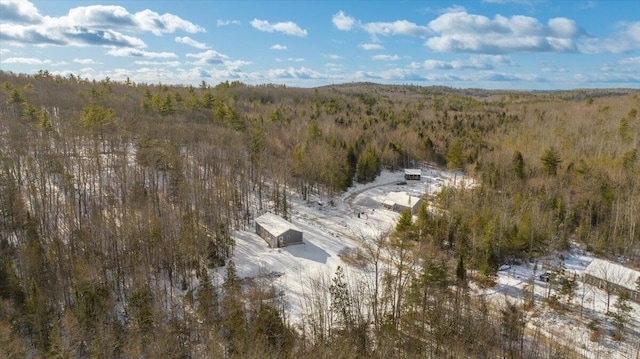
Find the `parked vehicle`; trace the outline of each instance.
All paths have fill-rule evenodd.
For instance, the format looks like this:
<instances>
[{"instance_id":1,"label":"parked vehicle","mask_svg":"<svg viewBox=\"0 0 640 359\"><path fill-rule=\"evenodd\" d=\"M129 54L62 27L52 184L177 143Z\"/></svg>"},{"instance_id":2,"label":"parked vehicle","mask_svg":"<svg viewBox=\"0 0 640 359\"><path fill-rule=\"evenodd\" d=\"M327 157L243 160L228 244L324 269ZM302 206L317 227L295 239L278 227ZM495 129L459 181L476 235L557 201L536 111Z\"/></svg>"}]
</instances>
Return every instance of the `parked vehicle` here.
<instances>
[{"instance_id":1,"label":"parked vehicle","mask_svg":"<svg viewBox=\"0 0 640 359\"><path fill-rule=\"evenodd\" d=\"M548 283L550 280L552 275L553 274L549 272L545 272L539 276L540 280Z\"/></svg>"}]
</instances>

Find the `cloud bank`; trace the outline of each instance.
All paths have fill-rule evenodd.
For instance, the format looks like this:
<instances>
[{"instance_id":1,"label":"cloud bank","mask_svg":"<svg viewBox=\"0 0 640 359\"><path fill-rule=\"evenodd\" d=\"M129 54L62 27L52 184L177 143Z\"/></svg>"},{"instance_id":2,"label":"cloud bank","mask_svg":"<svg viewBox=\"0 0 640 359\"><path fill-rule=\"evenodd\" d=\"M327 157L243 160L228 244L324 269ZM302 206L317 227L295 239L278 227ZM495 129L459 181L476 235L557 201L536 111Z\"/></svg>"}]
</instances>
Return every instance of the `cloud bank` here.
<instances>
[{"instance_id":1,"label":"cloud bank","mask_svg":"<svg viewBox=\"0 0 640 359\"><path fill-rule=\"evenodd\" d=\"M159 14L148 9L132 14L121 6L101 5L83 6L70 9L67 15L56 17L42 16L30 1L4 0L0 4L0 41L8 43L22 45L27 44L38 45L79 46L101 46L143 48L147 45L138 37L123 34L122 31L133 32L150 32L157 36L178 31L184 31L188 33L204 32L204 28L190 22L172 14Z\"/></svg>"}]
</instances>

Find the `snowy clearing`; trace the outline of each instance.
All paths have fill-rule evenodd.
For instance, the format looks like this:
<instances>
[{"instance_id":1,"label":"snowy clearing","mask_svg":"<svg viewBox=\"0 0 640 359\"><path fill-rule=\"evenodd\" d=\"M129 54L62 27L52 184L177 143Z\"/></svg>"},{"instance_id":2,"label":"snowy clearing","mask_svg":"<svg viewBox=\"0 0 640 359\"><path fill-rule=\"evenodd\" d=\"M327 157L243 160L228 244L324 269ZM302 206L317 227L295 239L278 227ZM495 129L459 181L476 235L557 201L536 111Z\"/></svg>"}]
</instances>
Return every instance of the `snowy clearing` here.
<instances>
[{"instance_id":1,"label":"snowy clearing","mask_svg":"<svg viewBox=\"0 0 640 359\"><path fill-rule=\"evenodd\" d=\"M371 183L354 185L347 192L333 198L312 197L306 202L297 196L291 195L292 209L291 222L304 232L304 244L280 248L272 248L251 229L235 232L236 246L233 258L239 276L247 279L262 278L275 287L285 300L290 322L295 325L299 324L305 311L305 295L311 291L310 285L314 278L331 278L339 265L347 268L352 275L371 276L366 270L347 266L340 256L345 250L362 247L362 240L393 230L399 214L383 207L383 203L391 192L403 192L412 196L432 196L446 186L460 185L469 186L475 182L459 173L423 167L420 181L405 181L403 172L384 171ZM574 275L579 279L593 257L578 246L573 246L571 250L552 257L538 259L536 263L520 263L501 266L496 279L496 285L488 289L474 288L475 295L484 295L498 306L508 302L521 304L524 300L523 290L533 275L535 305L527 313L527 326L574 348L578 353L590 358L638 358L640 351L640 305L631 302L631 318L627 326L625 340L617 342L612 339L613 325L607 315L607 295L603 290L584 284L578 279L573 298L569 301L563 297L559 298L561 310L550 309L545 299L556 292L539 276L552 268L563 268L566 275ZM598 341L591 341L592 331L587 325L596 318L603 332ZM224 275L224 267L216 272L220 281ZM609 299L612 308L618 296L612 295Z\"/></svg>"},{"instance_id":2,"label":"snowy clearing","mask_svg":"<svg viewBox=\"0 0 640 359\"><path fill-rule=\"evenodd\" d=\"M528 327L532 329L540 329L547 337L556 339L574 348L580 354L588 358L640 358L640 304L629 301L631 312L624 339L618 342L612 339L614 328L607 314L607 294L604 290L581 282L583 273L594 257L579 246L574 244L569 250L550 257L537 259L537 263L527 263L505 266L498 273L496 285L486 290L479 290L478 294L487 296L500 305L507 302L523 303L524 299L523 291L533 275L535 306L527 313ZM544 299L558 293L552 288L552 284L540 279L542 274L552 270L552 268L563 269L566 277L578 277L573 297L569 300L559 296L560 310L551 309ZM598 341L592 341L592 331L588 326L593 319L599 320L599 328L603 331ZM609 299L610 311L615 311L614 304L619 297L613 293Z\"/></svg>"},{"instance_id":3,"label":"snowy clearing","mask_svg":"<svg viewBox=\"0 0 640 359\"><path fill-rule=\"evenodd\" d=\"M460 173L423 168L421 180L413 180L401 185L395 183L404 180L404 172L383 171L374 182L366 184L357 184L341 195L333 198L322 198L311 195L309 201L304 201L298 196L291 196L292 208L292 224L304 231L304 244L278 248L270 248L265 241L257 235L253 229L235 232L236 246L233 258L239 276L243 278L264 278L266 274L272 273L268 278L275 287L285 295L291 321L295 323L304 311L303 296L309 290L308 285L312 279L324 276L332 277L338 266L346 267L339 255L350 248L360 248L362 238L371 238L393 229L400 214L384 208L382 204L390 192L405 192L410 195L422 197L427 193L434 195L444 186L452 186L454 182L459 183L466 178ZM367 272L353 268L348 268L366 276ZM224 275L224 268L217 273L220 280Z\"/></svg>"}]
</instances>

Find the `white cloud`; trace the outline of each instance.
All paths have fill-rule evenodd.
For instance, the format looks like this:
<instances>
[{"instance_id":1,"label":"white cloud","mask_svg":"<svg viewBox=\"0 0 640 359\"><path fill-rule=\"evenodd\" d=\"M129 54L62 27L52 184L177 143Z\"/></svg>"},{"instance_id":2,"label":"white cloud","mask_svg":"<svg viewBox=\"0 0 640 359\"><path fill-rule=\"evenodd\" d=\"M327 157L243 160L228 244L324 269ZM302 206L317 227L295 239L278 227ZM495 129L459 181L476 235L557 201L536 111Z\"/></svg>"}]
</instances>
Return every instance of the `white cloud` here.
<instances>
[{"instance_id":1,"label":"white cloud","mask_svg":"<svg viewBox=\"0 0 640 359\"><path fill-rule=\"evenodd\" d=\"M463 6L457 5L453 5L453 6L445 8L443 12L444 13L449 13L462 12L466 12L466 8Z\"/></svg>"},{"instance_id":2,"label":"white cloud","mask_svg":"<svg viewBox=\"0 0 640 359\"><path fill-rule=\"evenodd\" d=\"M547 64L544 65L544 66L540 68L541 71L545 73L564 73L569 71L564 67L560 67Z\"/></svg>"},{"instance_id":3,"label":"white cloud","mask_svg":"<svg viewBox=\"0 0 640 359\"><path fill-rule=\"evenodd\" d=\"M147 31L159 35L166 33L171 33L180 30L190 33L204 32L204 28L190 22L172 14L167 13L162 15L148 9L143 10L134 14L129 13L124 7L107 5L91 5L93 6L79 7L70 9L68 15L58 18L53 19L62 25L71 26L77 26L102 29L114 28L123 29L134 31Z\"/></svg>"},{"instance_id":4,"label":"white cloud","mask_svg":"<svg viewBox=\"0 0 640 359\"><path fill-rule=\"evenodd\" d=\"M331 63L326 63L325 66L328 70L334 72L341 71L344 69L344 65L342 64L333 63L329 62Z\"/></svg>"},{"instance_id":5,"label":"white cloud","mask_svg":"<svg viewBox=\"0 0 640 359\"><path fill-rule=\"evenodd\" d=\"M640 22L635 22L631 23L625 23L619 24L622 29L623 29L621 33L623 36L628 37L632 42L633 40L636 44L640 42Z\"/></svg>"},{"instance_id":6,"label":"white cloud","mask_svg":"<svg viewBox=\"0 0 640 359\"><path fill-rule=\"evenodd\" d=\"M197 48L202 49L206 49L209 47L204 43L199 42L195 40L194 40L187 36L183 36L185 37L175 37L175 41L178 43L184 44Z\"/></svg>"},{"instance_id":7,"label":"white cloud","mask_svg":"<svg viewBox=\"0 0 640 359\"><path fill-rule=\"evenodd\" d=\"M0 48L0 55L10 53L11 51L11 50L4 48Z\"/></svg>"},{"instance_id":8,"label":"white cloud","mask_svg":"<svg viewBox=\"0 0 640 359\"><path fill-rule=\"evenodd\" d=\"M358 45L361 48L365 50L380 50L384 49L384 46L380 44L374 43L366 43Z\"/></svg>"},{"instance_id":9,"label":"white cloud","mask_svg":"<svg viewBox=\"0 0 640 359\"><path fill-rule=\"evenodd\" d=\"M243 66L246 66L252 64L252 62L241 60L234 60L232 61L224 61L224 65L230 70L234 70L238 69Z\"/></svg>"},{"instance_id":10,"label":"white cloud","mask_svg":"<svg viewBox=\"0 0 640 359\"><path fill-rule=\"evenodd\" d=\"M323 54L323 56L330 59L335 60L343 59L343 57L339 55L335 54Z\"/></svg>"},{"instance_id":11,"label":"white cloud","mask_svg":"<svg viewBox=\"0 0 640 359\"><path fill-rule=\"evenodd\" d=\"M578 52L578 39L586 36L583 30L578 27L573 20L562 18L549 19L547 27L534 18L517 15L508 18L497 14L493 19L480 15L475 15L464 12L443 14L429 23L429 27L439 35L430 38L426 41L426 45L433 50L441 52L503 53L512 52Z\"/></svg>"},{"instance_id":12,"label":"white cloud","mask_svg":"<svg viewBox=\"0 0 640 359\"><path fill-rule=\"evenodd\" d=\"M240 21L236 20L222 20L218 19L217 22L217 26L220 27L232 25L239 25L241 24Z\"/></svg>"},{"instance_id":13,"label":"white cloud","mask_svg":"<svg viewBox=\"0 0 640 359\"><path fill-rule=\"evenodd\" d=\"M0 41L22 45L26 44L45 45L130 47L145 48L145 44L141 39L123 34L119 31L142 32L150 32L158 36L167 33L171 33L179 30L191 33L206 31L201 27L172 14L165 14L161 15L148 9L132 14L127 11L124 7L97 5L76 7L69 10L67 14L59 17L41 16L33 4L27 1L17 2L13 1L2 1L0 8L0 13L3 21L0 25ZM25 13L32 14L30 18L26 17Z\"/></svg>"},{"instance_id":14,"label":"white cloud","mask_svg":"<svg viewBox=\"0 0 640 359\"><path fill-rule=\"evenodd\" d=\"M440 60L425 60L422 64L414 63L413 64L414 67L423 68L429 70L448 70L453 69L453 66L448 62Z\"/></svg>"},{"instance_id":15,"label":"white cloud","mask_svg":"<svg viewBox=\"0 0 640 359\"><path fill-rule=\"evenodd\" d=\"M634 57L623 59L618 61L619 64L628 65L640 65L640 56L636 57Z\"/></svg>"},{"instance_id":16,"label":"white cloud","mask_svg":"<svg viewBox=\"0 0 640 359\"><path fill-rule=\"evenodd\" d=\"M5 59L0 62L6 64L19 64L36 65L40 65L51 64L51 60L43 60L36 58L14 57L13 57Z\"/></svg>"},{"instance_id":17,"label":"white cloud","mask_svg":"<svg viewBox=\"0 0 640 359\"><path fill-rule=\"evenodd\" d=\"M498 55L493 56L485 55L480 55L478 56L472 56L466 59L462 60L446 61L429 59L424 61L423 63L419 63L413 62L410 66L417 69L436 70L489 70L494 68L494 65L509 66L517 66L509 57Z\"/></svg>"},{"instance_id":18,"label":"white cloud","mask_svg":"<svg viewBox=\"0 0 640 359\"><path fill-rule=\"evenodd\" d=\"M574 75L574 81L580 83L585 83L607 84L608 87L613 87L609 84L640 84L640 74L636 71L630 73L626 72L620 72L613 69L609 69L606 71L599 71L586 74L578 74Z\"/></svg>"},{"instance_id":19,"label":"white cloud","mask_svg":"<svg viewBox=\"0 0 640 359\"><path fill-rule=\"evenodd\" d=\"M305 67L301 67L297 69L292 67L285 69L272 69L267 71L267 77L277 79L317 79L325 77L320 73L316 71L309 69Z\"/></svg>"},{"instance_id":20,"label":"white cloud","mask_svg":"<svg viewBox=\"0 0 640 359\"><path fill-rule=\"evenodd\" d=\"M279 22L272 24L265 20L255 19L251 21L251 25L256 29L260 31L267 32L279 32L288 35L302 37L307 37L307 31L302 29L295 23L290 21L286 22Z\"/></svg>"},{"instance_id":21,"label":"white cloud","mask_svg":"<svg viewBox=\"0 0 640 359\"><path fill-rule=\"evenodd\" d=\"M150 31L157 35L164 33L172 33L178 30L181 30L190 33L197 33L206 31L203 27L199 26L172 14L166 14L160 15L148 9L135 14L136 18L142 26L143 31L144 30Z\"/></svg>"},{"instance_id":22,"label":"white cloud","mask_svg":"<svg viewBox=\"0 0 640 359\"><path fill-rule=\"evenodd\" d=\"M484 58L489 59L494 63L498 65L513 66L518 66L516 62L511 59L511 57L502 55L481 55L476 57L480 58Z\"/></svg>"},{"instance_id":23,"label":"white cloud","mask_svg":"<svg viewBox=\"0 0 640 359\"><path fill-rule=\"evenodd\" d=\"M389 81L395 82L400 81L415 81L420 82L424 81L428 79L421 75L410 69L402 68L395 68L384 71L359 71L354 73L354 77L362 80Z\"/></svg>"},{"instance_id":24,"label":"white cloud","mask_svg":"<svg viewBox=\"0 0 640 359\"><path fill-rule=\"evenodd\" d=\"M333 23L336 28L343 31L350 31L356 22L356 20L352 17L345 15L345 14L341 9L339 12L333 15L332 20Z\"/></svg>"},{"instance_id":25,"label":"white cloud","mask_svg":"<svg viewBox=\"0 0 640 359\"><path fill-rule=\"evenodd\" d=\"M593 54L608 53L625 53L640 50L640 22L634 22L630 23L626 22L622 22L617 24L619 30L615 35L608 38L590 38L585 40L580 47L581 52Z\"/></svg>"},{"instance_id":26,"label":"white cloud","mask_svg":"<svg viewBox=\"0 0 640 359\"><path fill-rule=\"evenodd\" d=\"M400 59L401 58L397 55L389 55L381 54L379 55L375 55L371 57L373 59L371 60L382 61L396 61Z\"/></svg>"},{"instance_id":27,"label":"white cloud","mask_svg":"<svg viewBox=\"0 0 640 359\"><path fill-rule=\"evenodd\" d=\"M287 48L287 46L278 44L276 44L272 46L269 48L272 50L286 50Z\"/></svg>"},{"instance_id":28,"label":"white cloud","mask_svg":"<svg viewBox=\"0 0 640 359\"><path fill-rule=\"evenodd\" d=\"M181 65L181 62L177 61L151 61L141 60L137 60L133 63L137 65L148 66L154 66L173 67L177 67Z\"/></svg>"},{"instance_id":29,"label":"white cloud","mask_svg":"<svg viewBox=\"0 0 640 359\"><path fill-rule=\"evenodd\" d=\"M339 11L337 14L333 15L332 21L336 28L343 31L351 31L356 25L361 29L373 36L381 35L388 36L402 35L413 36L423 36L433 33L427 26L421 26L406 20L399 20L392 22L378 22L362 23L358 20L346 15L343 11Z\"/></svg>"},{"instance_id":30,"label":"white cloud","mask_svg":"<svg viewBox=\"0 0 640 359\"><path fill-rule=\"evenodd\" d=\"M83 59L75 58L73 59L73 63L84 64L84 65L97 64L102 64L100 63L95 61L95 60L87 58Z\"/></svg>"},{"instance_id":31,"label":"white cloud","mask_svg":"<svg viewBox=\"0 0 640 359\"><path fill-rule=\"evenodd\" d=\"M188 57L199 59L192 64L201 65L212 65L223 64L224 62L229 60L229 57L214 50L209 50L201 53L189 53L185 55Z\"/></svg>"},{"instance_id":32,"label":"white cloud","mask_svg":"<svg viewBox=\"0 0 640 359\"><path fill-rule=\"evenodd\" d=\"M25 24L39 24L43 19L38 10L31 2L20 0L2 0L0 3L0 19L3 22Z\"/></svg>"},{"instance_id":33,"label":"white cloud","mask_svg":"<svg viewBox=\"0 0 640 359\"><path fill-rule=\"evenodd\" d=\"M563 38L571 38L578 37L583 35L583 31L576 25L575 21L562 17L557 18L553 18L549 20L548 24L551 31L551 35L556 37Z\"/></svg>"},{"instance_id":34,"label":"white cloud","mask_svg":"<svg viewBox=\"0 0 640 359\"><path fill-rule=\"evenodd\" d=\"M185 56L196 59L196 61L190 62L187 64L199 66L208 66L203 71L209 72L214 71L218 73L221 71L225 71L229 78L236 78L236 73L241 72L240 68L252 64L252 62L241 60L232 60L226 55L213 50L209 50L199 53L189 53ZM211 69L210 66L214 66L217 65L223 66L225 70L217 69Z\"/></svg>"},{"instance_id":35,"label":"white cloud","mask_svg":"<svg viewBox=\"0 0 640 359\"><path fill-rule=\"evenodd\" d=\"M278 62L303 62L306 60L303 58L298 58L290 57L288 58L282 59L278 58L274 59Z\"/></svg>"},{"instance_id":36,"label":"white cloud","mask_svg":"<svg viewBox=\"0 0 640 359\"><path fill-rule=\"evenodd\" d=\"M392 36L397 35L420 36L431 34L431 30L425 26L421 26L406 20L398 20L394 22L376 22L366 23L362 25L362 28L371 35L379 35Z\"/></svg>"},{"instance_id":37,"label":"white cloud","mask_svg":"<svg viewBox=\"0 0 640 359\"><path fill-rule=\"evenodd\" d=\"M4 41L21 46L26 44L41 45L82 46L88 46L135 47L142 48L147 46L141 39L123 34L112 30L102 30L90 29L83 27L72 27L68 28L54 27L47 25L27 26L11 24L0 24L0 41Z\"/></svg>"},{"instance_id":38,"label":"white cloud","mask_svg":"<svg viewBox=\"0 0 640 359\"><path fill-rule=\"evenodd\" d=\"M130 48L115 48L117 49L112 49L107 52L107 54L112 56L119 57L133 57L156 58L177 58L176 54L172 52L153 52L136 49Z\"/></svg>"},{"instance_id":39,"label":"white cloud","mask_svg":"<svg viewBox=\"0 0 640 359\"><path fill-rule=\"evenodd\" d=\"M489 3L495 3L499 4L512 3L524 5L531 5L533 1L537 1L535 0L482 0L482 2Z\"/></svg>"},{"instance_id":40,"label":"white cloud","mask_svg":"<svg viewBox=\"0 0 640 359\"><path fill-rule=\"evenodd\" d=\"M418 12L422 15L430 14L434 13L439 15L442 14L452 12L466 12L466 8L463 6L454 4L454 5L447 7L429 6L418 10Z\"/></svg>"}]
</instances>

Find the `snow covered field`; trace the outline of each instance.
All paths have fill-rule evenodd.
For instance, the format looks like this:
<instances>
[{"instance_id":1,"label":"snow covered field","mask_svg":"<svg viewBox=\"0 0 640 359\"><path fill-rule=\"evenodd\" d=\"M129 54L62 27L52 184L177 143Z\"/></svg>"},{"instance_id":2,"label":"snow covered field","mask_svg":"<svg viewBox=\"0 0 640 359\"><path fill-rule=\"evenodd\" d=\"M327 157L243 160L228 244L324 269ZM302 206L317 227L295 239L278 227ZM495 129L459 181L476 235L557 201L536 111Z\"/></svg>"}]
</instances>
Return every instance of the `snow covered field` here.
<instances>
[{"instance_id":1,"label":"snow covered field","mask_svg":"<svg viewBox=\"0 0 640 359\"><path fill-rule=\"evenodd\" d=\"M350 248L360 248L362 238L372 238L395 227L399 214L390 210L383 208L382 203L390 192L405 192L411 195L422 197L426 193L436 194L443 186L450 186L464 178L461 173L457 173L432 169L423 169L421 181L409 181L405 184L397 185L397 181L405 181L403 172L383 171L374 182L366 184L357 184L341 195L333 198L311 197L308 202L291 195L292 209L292 224L303 230L304 244L278 248L272 248L252 230L235 232L236 246L233 258L239 276L243 278L264 278L285 294L291 321L297 320L304 311L303 297L308 290L309 281L322 276L330 277L335 273L338 266L346 267L339 254ZM219 278L225 275L223 268L218 274ZM349 268L350 272L359 270L354 268ZM359 274L368 275L361 269Z\"/></svg>"},{"instance_id":2,"label":"snow covered field","mask_svg":"<svg viewBox=\"0 0 640 359\"><path fill-rule=\"evenodd\" d=\"M403 172L383 171L373 183L355 185L342 195L332 198L312 197L306 202L292 195L292 223L304 231L304 244L275 249L271 247L252 230L236 232L236 247L233 257L239 276L243 278L260 279L275 287L278 292L283 293L292 324L297 324L305 310L304 296L311 290L309 286L314 278L323 277L327 280L334 275L338 266L347 267L339 255L348 248L361 248L363 238L372 238L395 227L399 214L381 206L389 193L401 191L414 196L434 195L444 186L463 185L472 185L473 181L459 173L426 168L422 168L422 180L404 182ZM495 287L487 289L476 289L476 295L484 295L498 305L508 302L523 303L523 290L533 275L535 279L535 305L527 314L528 328L541 331L546 336L561 340L579 353L591 358L639 358L640 348L640 305L631 302L631 319L628 324L625 340L618 342L612 340L611 335L613 329L610 318L606 316L607 294L602 290L584 284L579 280L572 299L569 303L561 297L563 311L551 310L545 300L550 293L548 283L540 280L539 275L548 270L549 266L563 267L566 273L581 276L593 257L575 245L570 251L551 257L538 259L536 271L532 262L502 267L499 271ZM590 341L591 331L587 325L594 318L598 319L603 332L598 342ZM372 275L362 269L348 267L351 275ZM217 272L219 280L224 276L224 267ZM613 295L610 300L612 310L617 297Z\"/></svg>"},{"instance_id":3,"label":"snow covered field","mask_svg":"<svg viewBox=\"0 0 640 359\"><path fill-rule=\"evenodd\" d=\"M563 342L576 349L576 352L588 358L640 358L640 304L629 301L631 312L624 339L619 342L613 340L611 334L614 330L611 319L607 317L607 294L604 290L583 283L579 278L572 298L569 302L565 297L558 298L563 308L559 311L550 309L545 300L549 295L558 294L550 288L551 284L541 280L540 275L553 268L563 268L565 276L581 278L585 270L594 257L578 245L572 245L571 249L550 257L537 259L537 263L526 263L504 267L498 273L496 285L486 290L480 290L478 295L485 295L499 304L503 304L507 301L514 303L522 303L524 299L523 290L533 275L535 304L534 308L528 312L528 327L534 330L539 329L546 336ZM592 332L587 325L594 319L598 320L602 333L599 341L591 341ZM611 294L609 311L616 311L614 304L619 297Z\"/></svg>"}]
</instances>

